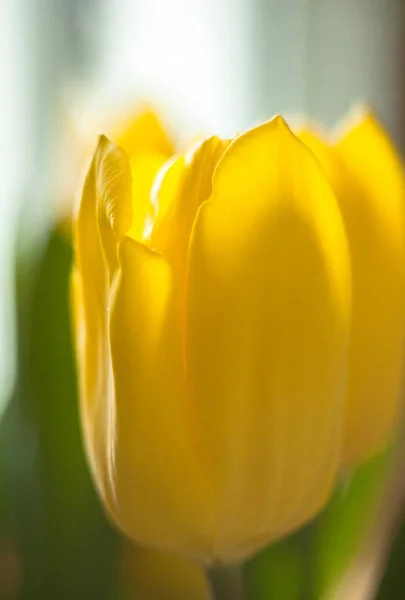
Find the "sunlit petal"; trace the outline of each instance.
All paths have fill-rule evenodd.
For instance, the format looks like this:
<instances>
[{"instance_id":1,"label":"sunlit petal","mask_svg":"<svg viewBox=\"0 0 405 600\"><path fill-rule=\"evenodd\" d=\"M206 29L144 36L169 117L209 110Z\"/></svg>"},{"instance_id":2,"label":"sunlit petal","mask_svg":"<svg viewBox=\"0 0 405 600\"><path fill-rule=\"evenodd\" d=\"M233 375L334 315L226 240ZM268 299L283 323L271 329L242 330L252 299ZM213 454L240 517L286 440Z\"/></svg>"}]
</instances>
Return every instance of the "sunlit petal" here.
<instances>
[{"instance_id":1,"label":"sunlit petal","mask_svg":"<svg viewBox=\"0 0 405 600\"><path fill-rule=\"evenodd\" d=\"M339 460L342 411L350 307L349 262L344 231L336 201L322 171L310 152L295 138L281 119L277 118L237 138L226 151L215 172L211 199L201 206L193 229L187 273L187 361L188 391L194 402L194 428L197 439L197 450L205 469L213 479L220 509L215 540L215 552L225 560L240 559L262 544L268 543L308 519L323 504L332 484Z\"/></svg>"}]
</instances>

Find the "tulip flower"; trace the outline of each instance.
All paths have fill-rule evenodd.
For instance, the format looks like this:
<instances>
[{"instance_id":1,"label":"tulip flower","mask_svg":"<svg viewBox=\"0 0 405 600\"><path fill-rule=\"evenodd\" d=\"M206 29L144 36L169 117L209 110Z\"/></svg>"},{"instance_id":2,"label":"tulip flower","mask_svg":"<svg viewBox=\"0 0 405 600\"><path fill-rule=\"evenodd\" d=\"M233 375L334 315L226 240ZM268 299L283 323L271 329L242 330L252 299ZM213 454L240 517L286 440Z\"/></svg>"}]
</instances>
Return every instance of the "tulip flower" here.
<instances>
[{"instance_id":1,"label":"tulip flower","mask_svg":"<svg viewBox=\"0 0 405 600\"><path fill-rule=\"evenodd\" d=\"M324 140L308 131L302 131L300 137L311 149L320 161L334 189L344 220L348 238L352 267L353 312L348 367L342 465L352 465L381 449L392 437L399 419L405 359L405 181L403 166L399 157L383 128L370 113L362 113L331 141Z\"/></svg>"},{"instance_id":2,"label":"tulip flower","mask_svg":"<svg viewBox=\"0 0 405 600\"><path fill-rule=\"evenodd\" d=\"M213 136L162 167L148 197L138 181L142 174L124 150L101 135L86 179L75 227L75 265L73 287L82 420L86 449L98 491L113 521L132 539L146 546L183 553L208 564L239 562L312 518L327 500L339 465L350 317L350 266L345 229L336 199L318 161L278 117L227 142Z\"/></svg>"},{"instance_id":3,"label":"tulip flower","mask_svg":"<svg viewBox=\"0 0 405 600\"><path fill-rule=\"evenodd\" d=\"M123 586L125 590L125 598L148 600L210 600L211 596L207 580L203 570L200 565L177 554L170 553L136 547L132 544L126 543L123 550Z\"/></svg>"}]
</instances>

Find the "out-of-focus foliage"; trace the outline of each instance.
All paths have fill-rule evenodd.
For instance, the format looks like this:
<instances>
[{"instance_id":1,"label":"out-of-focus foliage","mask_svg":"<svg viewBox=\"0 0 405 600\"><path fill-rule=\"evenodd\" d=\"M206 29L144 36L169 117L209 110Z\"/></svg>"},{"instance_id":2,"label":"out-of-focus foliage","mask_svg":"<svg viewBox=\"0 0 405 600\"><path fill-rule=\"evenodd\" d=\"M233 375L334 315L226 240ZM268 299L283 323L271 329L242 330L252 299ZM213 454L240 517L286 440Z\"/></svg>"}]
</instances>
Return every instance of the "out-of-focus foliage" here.
<instances>
[{"instance_id":1,"label":"out-of-focus foliage","mask_svg":"<svg viewBox=\"0 0 405 600\"><path fill-rule=\"evenodd\" d=\"M282 600L302 600L310 598L308 587L310 583L308 579L308 564L309 556L306 551L308 543L307 534L308 526L295 534L269 548L247 563L244 568L244 581L248 596L254 600L268 600L268 598L276 598Z\"/></svg>"},{"instance_id":2,"label":"out-of-focus foliage","mask_svg":"<svg viewBox=\"0 0 405 600\"><path fill-rule=\"evenodd\" d=\"M8 525L4 527L2 537L15 551L18 573L19 598L25 599L102 599L113 598L117 568L114 550L118 539L107 523L94 492L83 453L77 406L76 384L68 306L71 262L71 248L69 242L57 230L50 232L39 252L27 252L23 243L17 248L16 273L18 335L18 373L16 389L1 425L1 481L7 493L3 500Z\"/></svg>"},{"instance_id":3,"label":"out-of-focus foliage","mask_svg":"<svg viewBox=\"0 0 405 600\"><path fill-rule=\"evenodd\" d=\"M282 540L247 563L244 570L244 580L251 599L258 600L266 600L271 597L280 600L326 600L336 590L342 578L359 551L373 519L391 456L391 452L387 450L362 464L336 487L334 494L321 514L312 523L286 539Z\"/></svg>"},{"instance_id":4,"label":"out-of-focus foliage","mask_svg":"<svg viewBox=\"0 0 405 600\"><path fill-rule=\"evenodd\" d=\"M376 600L403 600L405 593L405 515L403 510L398 525L398 530L394 538L393 542L384 571L379 590L376 596Z\"/></svg>"},{"instance_id":5,"label":"out-of-focus foliage","mask_svg":"<svg viewBox=\"0 0 405 600\"><path fill-rule=\"evenodd\" d=\"M328 505L314 524L313 570L314 584L314 598L325 598L335 589L345 572L349 567L359 551L375 515L380 494L387 472L391 452L388 450L362 463L357 469L337 486L333 496Z\"/></svg>"}]
</instances>

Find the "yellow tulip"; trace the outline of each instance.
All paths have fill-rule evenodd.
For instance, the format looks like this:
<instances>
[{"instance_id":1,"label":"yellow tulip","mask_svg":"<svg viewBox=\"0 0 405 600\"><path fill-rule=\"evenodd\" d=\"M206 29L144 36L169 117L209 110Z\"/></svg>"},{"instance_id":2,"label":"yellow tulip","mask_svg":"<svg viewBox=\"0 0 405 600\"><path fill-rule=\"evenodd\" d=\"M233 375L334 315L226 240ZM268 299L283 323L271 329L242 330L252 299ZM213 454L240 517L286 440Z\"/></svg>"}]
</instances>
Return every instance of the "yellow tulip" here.
<instances>
[{"instance_id":1,"label":"yellow tulip","mask_svg":"<svg viewBox=\"0 0 405 600\"><path fill-rule=\"evenodd\" d=\"M344 220L348 238L352 267L353 310L349 357L342 464L350 465L378 451L392 436L401 406L405 342L405 179L403 166L388 136L373 116L368 113L361 115L333 140L325 141L307 131L301 132L300 137L316 155L332 183Z\"/></svg>"},{"instance_id":2,"label":"yellow tulip","mask_svg":"<svg viewBox=\"0 0 405 600\"><path fill-rule=\"evenodd\" d=\"M138 600L208 600L212 598L207 580L201 566L194 562L178 555L160 551L136 547L132 544L125 544L123 555L123 580L126 597Z\"/></svg>"},{"instance_id":3,"label":"yellow tulip","mask_svg":"<svg viewBox=\"0 0 405 600\"><path fill-rule=\"evenodd\" d=\"M123 149L101 136L87 176L76 223L73 285L83 429L88 456L98 490L112 519L129 537L146 546L181 552L207 563L236 563L312 518L327 500L339 463L350 312L350 267L344 227L335 197L318 162L279 117L235 138L231 143L210 137L185 155L168 162L158 174L148 203L137 195L140 175Z\"/></svg>"}]
</instances>

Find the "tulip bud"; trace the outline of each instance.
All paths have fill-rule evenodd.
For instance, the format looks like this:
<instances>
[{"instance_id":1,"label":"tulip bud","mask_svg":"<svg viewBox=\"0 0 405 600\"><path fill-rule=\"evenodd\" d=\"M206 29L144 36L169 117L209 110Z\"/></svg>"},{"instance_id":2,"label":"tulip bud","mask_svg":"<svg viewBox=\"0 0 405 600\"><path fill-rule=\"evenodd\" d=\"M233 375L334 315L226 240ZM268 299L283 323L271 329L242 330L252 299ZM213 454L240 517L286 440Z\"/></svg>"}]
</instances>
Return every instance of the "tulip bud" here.
<instances>
[{"instance_id":1,"label":"tulip bud","mask_svg":"<svg viewBox=\"0 0 405 600\"><path fill-rule=\"evenodd\" d=\"M348 239L352 268L352 286L353 302L345 409L345 422L342 458L342 465L351 465L381 449L391 438L399 418L403 380L405 341L405 178L402 164L386 133L371 114L362 114L331 142L323 141L309 132L302 132L300 137L311 149L320 161L334 189L344 221Z\"/></svg>"},{"instance_id":2,"label":"tulip bud","mask_svg":"<svg viewBox=\"0 0 405 600\"><path fill-rule=\"evenodd\" d=\"M112 518L127 535L143 545L180 552L207 562L238 562L311 519L327 500L339 465L350 312L350 272L345 230L336 200L318 161L278 117L227 142L211 137L185 155L167 164L156 178L149 202L136 194L139 171L131 172L132 163L124 151L101 136L86 180L76 224L74 290L83 429L88 456L98 490Z\"/></svg>"}]
</instances>

